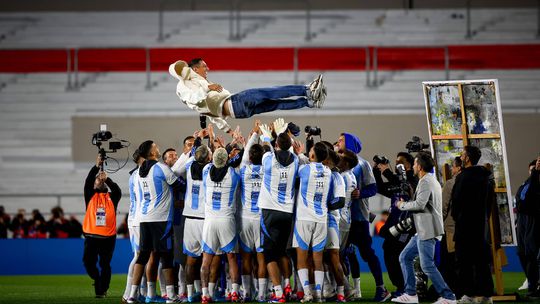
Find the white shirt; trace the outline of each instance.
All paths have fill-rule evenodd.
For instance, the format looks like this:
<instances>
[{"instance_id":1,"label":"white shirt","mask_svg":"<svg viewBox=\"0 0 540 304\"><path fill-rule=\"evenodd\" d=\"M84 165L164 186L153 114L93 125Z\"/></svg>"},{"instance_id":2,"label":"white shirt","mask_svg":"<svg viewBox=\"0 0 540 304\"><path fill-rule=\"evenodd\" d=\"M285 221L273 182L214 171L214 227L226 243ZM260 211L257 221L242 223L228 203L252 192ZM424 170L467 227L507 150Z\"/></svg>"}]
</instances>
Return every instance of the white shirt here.
<instances>
[{"instance_id":1,"label":"white shirt","mask_svg":"<svg viewBox=\"0 0 540 304\"><path fill-rule=\"evenodd\" d=\"M140 177L140 184L142 189L143 197L140 222L157 222L172 221L174 211L173 196L170 189L170 185L177 181L177 177L168 166L160 163L156 163L151 168L147 176L145 177Z\"/></svg>"},{"instance_id":2,"label":"white shirt","mask_svg":"<svg viewBox=\"0 0 540 304\"><path fill-rule=\"evenodd\" d=\"M127 224L128 222L128 227L138 227L140 219L141 213L142 191L140 184L139 167L133 171L129 179L130 207L129 205Z\"/></svg>"},{"instance_id":3,"label":"white shirt","mask_svg":"<svg viewBox=\"0 0 540 304\"><path fill-rule=\"evenodd\" d=\"M346 194L345 189L345 184L343 179L339 172L335 171L331 171L332 187L331 191L329 194L329 200L328 204L330 205L335 202L337 202L341 198L345 198ZM330 210L328 213L328 228L334 228L339 230L340 216L340 212L341 209Z\"/></svg>"},{"instance_id":4,"label":"white shirt","mask_svg":"<svg viewBox=\"0 0 540 304\"><path fill-rule=\"evenodd\" d=\"M203 170L203 182L205 194L205 219L210 219L215 217L224 218L235 218L236 206L236 192L240 179L239 175L233 168L229 167L225 177L219 182L215 182L211 180L210 171L213 166L211 163L205 166Z\"/></svg>"},{"instance_id":5,"label":"white shirt","mask_svg":"<svg viewBox=\"0 0 540 304\"><path fill-rule=\"evenodd\" d=\"M351 212L350 210L352 202L352 193L357 187L357 183L355 175L352 173L352 169L341 173L343 178L345 186L345 204L343 208L339 209L340 213L340 221L339 225L341 230L348 231L350 227L351 221Z\"/></svg>"},{"instance_id":6,"label":"white shirt","mask_svg":"<svg viewBox=\"0 0 540 304\"><path fill-rule=\"evenodd\" d=\"M299 196L297 196L296 213L296 219L312 222L327 223L327 203L330 198L330 194L332 191L333 184L332 173L330 169L321 163L312 163L300 166L298 173L300 180Z\"/></svg>"},{"instance_id":7,"label":"white shirt","mask_svg":"<svg viewBox=\"0 0 540 304\"><path fill-rule=\"evenodd\" d=\"M184 200L184 204L183 215L186 216L199 218L204 219L205 217L204 207L205 203L205 192L203 188L203 180L194 180L191 173L191 167L194 161L194 157L191 157L185 166L186 184L186 191Z\"/></svg>"},{"instance_id":8,"label":"white shirt","mask_svg":"<svg viewBox=\"0 0 540 304\"><path fill-rule=\"evenodd\" d=\"M259 201L259 207L262 209L266 209L275 210L288 213L293 213L294 206L295 182L298 170L298 157L292 153L294 159L292 163L287 166L282 166L277 160L274 152L268 152L263 155L262 163L264 174L263 181Z\"/></svg>"}]
</instances>

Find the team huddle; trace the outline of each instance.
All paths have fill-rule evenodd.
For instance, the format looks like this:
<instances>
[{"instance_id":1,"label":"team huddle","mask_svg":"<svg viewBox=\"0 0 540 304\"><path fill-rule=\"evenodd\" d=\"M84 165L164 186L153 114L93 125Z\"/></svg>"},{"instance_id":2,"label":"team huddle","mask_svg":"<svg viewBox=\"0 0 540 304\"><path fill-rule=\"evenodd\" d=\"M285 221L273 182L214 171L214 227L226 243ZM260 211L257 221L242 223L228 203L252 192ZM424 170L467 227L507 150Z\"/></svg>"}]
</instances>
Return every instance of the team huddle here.
<instances>
[{"instance_id":1,"label":"team huddle","mask_svg":"<svg viewBox=\"0 0 540 304\"><path fill-rule=\"evenodd\" d=\"M278 119L267 126L256 121L250 135L244 138L238 128L232 132L232 141L226 145L221 137L215 137L212 124L184 140L185 150L178 156L172 148L160 155L159 148L152 140L143 142L133 156L138 166L131 174L129 184L131 201L128 218L134 254L123 299L126 303L149 302L197 302L208 303L221 297L216 288L220 274L227 278L226 298L232 302L251 301L282 303L292 299L307 302L320 302L330 296L340 303L359 295L359 285L351 288L345 266L351 222L351 204L355 201L357 216L361 216L368 202L359 189L372 187L375 182L369 164L357 155L362 145L355 135L342 133L336 143L307 141L306 146L295 138L299 130L294 124ZM165 286L161 297L156 296L156 281L159 267L160 284ZM386 299L388 293L383 286L377 286L384 292L382 296ZM294 292L290 279L294 275Z\"/></svg>"}]
</instances>

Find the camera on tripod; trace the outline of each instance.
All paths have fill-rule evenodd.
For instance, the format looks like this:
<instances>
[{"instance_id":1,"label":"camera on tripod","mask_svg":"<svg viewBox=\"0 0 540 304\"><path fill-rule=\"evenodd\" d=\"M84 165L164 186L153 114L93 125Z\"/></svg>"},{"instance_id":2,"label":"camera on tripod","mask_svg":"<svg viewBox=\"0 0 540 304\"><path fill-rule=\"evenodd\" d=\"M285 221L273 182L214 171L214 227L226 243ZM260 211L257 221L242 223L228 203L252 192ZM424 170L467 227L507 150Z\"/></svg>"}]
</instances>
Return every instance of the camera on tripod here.
<instances>
[{"instance_id":1,"label":"camera on tripod","mask_svg":"<svg viewBox=\"0 0 540 304\"><path fill-rule=\"evenodd\" d=\"M308 126L310 125L306 126L304 132L309 136L320 136L322 131L321 128L320 128L316 126Z\"/></svg>"}]
</instances>

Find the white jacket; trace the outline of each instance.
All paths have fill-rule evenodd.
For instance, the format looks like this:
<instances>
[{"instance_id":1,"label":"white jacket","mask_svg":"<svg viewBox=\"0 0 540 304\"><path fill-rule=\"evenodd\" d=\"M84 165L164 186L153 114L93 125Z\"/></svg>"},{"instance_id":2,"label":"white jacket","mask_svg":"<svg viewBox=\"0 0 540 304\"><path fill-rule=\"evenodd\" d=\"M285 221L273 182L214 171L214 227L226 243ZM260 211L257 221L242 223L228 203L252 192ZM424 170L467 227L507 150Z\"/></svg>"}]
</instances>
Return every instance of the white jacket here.
<instances>
[{"instance_id":1,"label":"white jacket","mask_svg":"<svg viewBox=\"0 0 540 304\"><path fill-rule=\"evenodd\" d=\"M210 91L207 86L212 84L188 67L186 62L180 60L174 63L169 66L169 73L178 80L176 93L180 100L190 108L203 115L209 117L210 121L223 131L228 132L230 127L223 117L222 110L224 102L231 97L231 93L224 88L222 92Z\"/></svg>"}]
</instances>

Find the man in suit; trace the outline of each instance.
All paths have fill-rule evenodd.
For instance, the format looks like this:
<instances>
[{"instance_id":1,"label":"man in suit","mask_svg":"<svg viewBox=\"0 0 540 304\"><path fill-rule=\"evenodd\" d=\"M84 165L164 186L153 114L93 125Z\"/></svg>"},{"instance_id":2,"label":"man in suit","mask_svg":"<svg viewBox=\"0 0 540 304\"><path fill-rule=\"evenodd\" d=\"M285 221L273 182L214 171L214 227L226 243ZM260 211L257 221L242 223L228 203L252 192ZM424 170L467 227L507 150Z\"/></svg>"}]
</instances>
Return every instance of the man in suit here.
<instances>
[{"instance_id":1,"label":"man in suit","mask_svg":"<svg viewBox=\"0 0 540 304\"><path fill-rule=\"evenodd\" d=\"M414 271L414 259L419 256L421 267L433 284L440 297L435 303L439 304L448 303L456 303L456 298L435 266L434 255L436 241L441 239L444 231L442 212L442 188L432 173L434 165L434 160L428 153L418 153L415 159L413 168L415 173L419 178L419 182L414 196L414 200L406 202L401 199L397 204L398 208L403 211L411 211L413 214L413 220L417 233L412 237L403 250L399 258L405 281L405 292L400 296L392 299L392 302L401 303L418 303L418 297L416 293L416 285Z\"/></svg>"}]
</instances>

